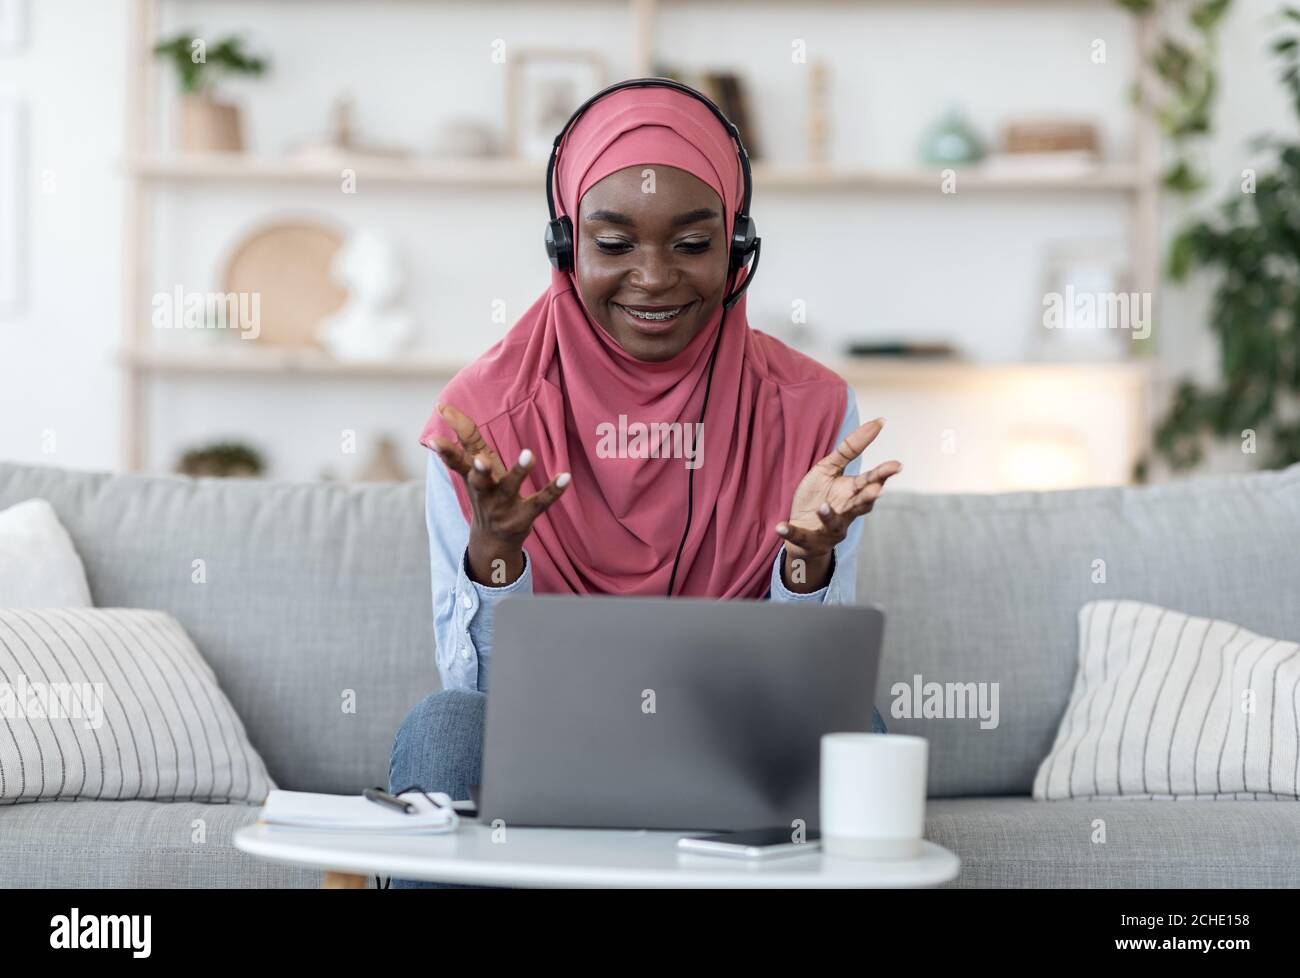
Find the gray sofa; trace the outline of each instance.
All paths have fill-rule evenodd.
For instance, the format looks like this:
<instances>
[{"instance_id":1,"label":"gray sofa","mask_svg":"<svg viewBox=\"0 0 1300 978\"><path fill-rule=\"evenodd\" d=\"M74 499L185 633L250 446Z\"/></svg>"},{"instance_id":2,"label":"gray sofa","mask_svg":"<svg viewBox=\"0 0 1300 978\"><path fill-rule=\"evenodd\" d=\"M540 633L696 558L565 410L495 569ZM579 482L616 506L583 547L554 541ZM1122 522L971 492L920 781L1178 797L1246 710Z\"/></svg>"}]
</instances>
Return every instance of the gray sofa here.
<instances>
[{"instance_id":1,"label":"gray sofa","mask_svg":"<svg viewBox=\"0 0 1300 978\"><path fill-rule=\"evenodd\" d=\"M1032 801L1029 794L1038 763L1050 748L1074 679L1077 608L1090 598L1133 598L1234 622L1275 638L1300 639L1300 465L1285 472L1214 478L1149 488L990 495L921 495L892 490L868 519L861 559L861 597L887 610L886 639L877 702L891 731L924 734L932 744L927 836L961 855L960 887L1300 886L1300 804L1258 801ZM306 485L94 474L0 463L0 509L34 496L50 500L80 551L97 606L162 608L178 618L211 665L280 787L345 793L384 782L391 737L410 706L437 687L421 485L377 486ZM232 831L255 818L250 806L81 801L28 804L0 809L0 866L7 886L315 886L319 875L254 860L229 845ZM978 718L910 719L893 710L895 683L997 683L998 725L984 728ZM206 561L207 583L191 583L192 561ZM205 822L206 841L193 842L195 819ZM1106 825L1106 842L1093 842L1098 818ZM1106 581L1095 583L1097 560L1104 561ZM348 690L355 698L355 713L342 709Z\"/></svg>"}]
</instances>

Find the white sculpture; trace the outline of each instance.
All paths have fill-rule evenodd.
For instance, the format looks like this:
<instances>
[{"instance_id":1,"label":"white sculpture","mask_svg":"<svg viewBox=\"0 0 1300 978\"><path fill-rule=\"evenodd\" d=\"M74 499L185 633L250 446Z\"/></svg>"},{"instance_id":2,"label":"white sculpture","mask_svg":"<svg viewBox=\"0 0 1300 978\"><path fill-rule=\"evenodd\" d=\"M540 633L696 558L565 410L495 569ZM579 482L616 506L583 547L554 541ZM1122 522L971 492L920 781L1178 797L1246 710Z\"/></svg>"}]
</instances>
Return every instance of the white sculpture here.
<instances>
[{"instance_id":1,"label":"white sculpture","mask_svg":"<svg viewBox=\"0 0 1300 978\"><path fill-rule=\"evenodd\" d=\"M333 279L349 291L347 300L339 310L321 321L316 334L323 347L338 359L351 360L391 359L408 344L413 334L413 323L410 315L401 302L404 283L404 273L396 246L383 233L362 228L351 235L335 257L331 268Z\"/></svg>"}]
</instances>

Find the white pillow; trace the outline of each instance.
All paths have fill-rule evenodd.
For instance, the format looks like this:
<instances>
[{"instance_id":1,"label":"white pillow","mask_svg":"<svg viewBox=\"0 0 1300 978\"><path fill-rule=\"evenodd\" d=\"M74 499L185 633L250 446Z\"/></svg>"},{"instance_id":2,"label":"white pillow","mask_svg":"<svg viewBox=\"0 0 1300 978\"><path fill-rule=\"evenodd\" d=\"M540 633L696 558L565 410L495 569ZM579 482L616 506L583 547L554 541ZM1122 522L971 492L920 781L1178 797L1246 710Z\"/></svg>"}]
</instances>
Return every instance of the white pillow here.
<instances>
[{"instance_id":1,"label":"white pillow","mask_svg":"<svg viewBox=\"0 0 1300 978\"><path fill-rule=\"evenodd\" d=\"M1300 643L1263 637L1229 622L1200 618L1141 602L1105 600L1086 603L1079 612L1080 658L1074 688L1052 749L1040 766L1032 789L1035 800L1056 800L1079 797L1295 800L1300 794Z\"/></svg>"},{"instance_id":2,"label":"white pillow","mask_svg":"<svg viewBox=\"0 0 1300 978\"><path fill-rule=\"evenodd\" d=\"M0 803L42 800L148 800L260 803L274 786L236 713L218 685L214 674L174 617L158 610L89 609L0 609Z\"/></svg>"},{"instance_id":3,"label":"white pillow","mask_svg":"<svg viewBox=\"0 0 1300 978\"><path fill-rule=\"evenodd\" d=\"M0 511L0 607L90 607L92 602L82 563L69 536L49 503L42 499L31 499Z\"/></svg>"}]
</instances>

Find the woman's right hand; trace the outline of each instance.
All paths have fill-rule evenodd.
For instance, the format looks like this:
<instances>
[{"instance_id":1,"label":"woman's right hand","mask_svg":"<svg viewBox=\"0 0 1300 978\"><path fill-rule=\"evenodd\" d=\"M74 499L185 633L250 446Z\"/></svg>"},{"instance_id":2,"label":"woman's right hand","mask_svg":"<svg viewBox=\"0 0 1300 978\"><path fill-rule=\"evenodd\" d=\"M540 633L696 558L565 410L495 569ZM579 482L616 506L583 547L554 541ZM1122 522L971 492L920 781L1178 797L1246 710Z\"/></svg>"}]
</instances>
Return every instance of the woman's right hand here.
<instances>
[{"instance_id":1,"label":"woman's right hand","mask_svg":"<svg viewBox=\"0 0 1300 978\"><path fill-rule=\"evenodd\" d=\"M452 405L439 403L436 410L456 434L459 445L437 435L433 440L435 449L446 465L464 479L470 500L472 513L468 551L469 572L476 582L490 586L506 586L519 578L523 571L523 545L537 517L559 498L570 481L570 473L561 473L533 496L522 497L518 489L534 463L532 451L525 449L513 467L507 470L499 456L485 440L473 420Z\"/></svg>"}]
</instances>

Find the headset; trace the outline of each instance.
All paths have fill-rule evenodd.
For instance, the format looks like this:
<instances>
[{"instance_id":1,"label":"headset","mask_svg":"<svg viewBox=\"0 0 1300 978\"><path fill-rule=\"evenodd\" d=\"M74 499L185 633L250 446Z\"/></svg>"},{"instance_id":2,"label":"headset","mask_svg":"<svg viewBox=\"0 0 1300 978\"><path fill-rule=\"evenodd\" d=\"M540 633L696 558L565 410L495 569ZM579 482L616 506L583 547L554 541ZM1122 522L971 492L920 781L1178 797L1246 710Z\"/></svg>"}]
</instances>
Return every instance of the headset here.
<instances>
[{"instance_id":1,"label":"headset","mask_svg":"<svg viewBox=\"0 0 1300 978\"><path fill-rule=\"evenodd\" d=\"M737 128L710 99L691 87L671 79L657 78L641 78L621 81L603 89L588 99L577 108L555 138L548 163L546 177L546 194L550 219L545 232L545 248L551 264L560 271L571 271L575 268L573 223L569 215L557 216L554 194L554 173L562 141L580 116L594 103L616 91L637 87L662 87L681 92L704 104L726 129L736 144L743 177L743 194L740 208L734 219L729 257L729 276L733 275L753 257L753 262L744 284L723 300L724 310L729 310L739 299L756 273L761 251L761 240L757 235L756 226L749 213L752 196L752 179L749 157Z\"/></svg>"},{"instance_id":2,"label":"headset","mask_svg":"<svg viewBox=\"0 0 1300 978\"><path fill-rule=\"evenodd\" d=\"M661 87L681 92L703 103L727 130L736 145L743 178L743 193L740 208L734 219L729 255L728 278L732 277L753 258L744 283L723 299L723 314L709 359L701 416L701 423L706 415L717 349L722 335L726 314L750 285L758 266L761 250L761 240L757 235L756 226L749 213L752 196L752 179L749 158L738 129L722 112L717 105L697 90L674 80L661 78L640 78L622 81L606 87L582 103L573 113L555 138L547 166L546 193L550 219L545 232L545 249L551 264L560 271L571 271L575 268L573 224L569 215L557 216L553 187L555 169L562 141L580 116L594 103L616 91L638 87ZM680 561L692 522L694 467L688 473L688 505L684 531L676 553L666 595L672 597Z\"/></svg>"}]
</instances>

